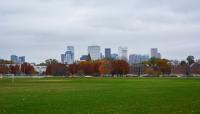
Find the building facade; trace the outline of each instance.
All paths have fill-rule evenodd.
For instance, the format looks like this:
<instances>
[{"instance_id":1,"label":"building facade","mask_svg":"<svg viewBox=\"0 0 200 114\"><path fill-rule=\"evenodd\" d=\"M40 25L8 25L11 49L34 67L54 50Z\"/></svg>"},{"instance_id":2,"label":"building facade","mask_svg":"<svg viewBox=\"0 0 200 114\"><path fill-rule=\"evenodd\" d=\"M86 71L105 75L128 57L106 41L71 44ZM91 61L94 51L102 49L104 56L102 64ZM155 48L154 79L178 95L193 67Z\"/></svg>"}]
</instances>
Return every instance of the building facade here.
<instances>
[{"instance_id":1,"label":"building facade","mask_svg":"<svg viewBox=\"0 0 200 114\"><path fill-rule=\"evenodd\" d=\"M126 60L127 62L128 58L128 48L126 47L119 47L118 49L119 55L119 59L124 60Z\"/></svg>"},{"instance_id":2,"label":"building facade","mask_svg":"<svg viewBox=\"0 0 200 114\"><path fill-rule=\"evenodd\" d=\"M66 51L65 56L65 63L68 64L73 64L74 62L74 55L72 51Z\"/></svg>"},{"instance_id":3,"label":"building facade","mask_svg":"<svg viewBox=\"0 0 200 114\"><path fill-rule=\"evenodd\" d=\"M74 46L67 46L67 52L66 50L65 54L61 54L61 63L66 64L73 64L75 61L75 55L74 50Z\"/></svg>"},{"instance_id":4,"label":"building facade","mask_svg":"<svg viewBox=\"0 0 200 114\"><path fill-rule=\"evenodd\" d=\"M101 50L100 46L88 46L88 53L90 56L92 60L97 60L101 59Z\"/></svg>"},{"instance_id":5,"label":"building facade","mask_svg":"<svg viewBox=\"0 0 200 114\"><path fill-rule=\"evenodd\" d=\"M25 56L20 56L18 60L19 64L21 64L25 63Z\"/></svg>"},{"instance_id":6,"label":"building facade","mask_svg":"<svg viewBox=\"0 0 200 114\"><path fill-rule=\"evenodd\" d=\"M21 56L19 57L16 55L11 55L11 61L16 64L21 64L25 63L25 56Z\"/></svg>"},{"instance_id":7,"label":"building facade","mask_svg":"<svg viewBox=\"0 0 200 114\"><path fill-rule=\"evenodd\" d=\"M133 54L129 56L129 64L138 64L144 62L144 61L148 61L150 59L149 56L150 55L141 55L137 54Z\"/></svg>"},{"instance_id":8,"label":"building facade","mask_svg":"<svg viewBox=\"0 0 200 114\"><path fill-rule=\"evenodd\" d=\"M11 61L14 63L18 63L18 56L16 55L11 55Z\"/></svg>"},{"instance_id":9,"label":"building facade","mask_svg":"<svg viewBox=\"0 0 200 114\"><path fill-rule=\"evenodd\" d=\"M161 53L158 52L158 48L151 48L151 57L153 58L157 58L161 59L162 58Z\"/></svg>"},{"instance_id":10,"label":"building facade","mask_svg":"<svg viewBox=\"0 0 200 114\"><path fill-rule=\"evenodd\" d=\"M111 57L111 48L105 48L105 58L110 59Z\"/></svg>"}]
</instances>

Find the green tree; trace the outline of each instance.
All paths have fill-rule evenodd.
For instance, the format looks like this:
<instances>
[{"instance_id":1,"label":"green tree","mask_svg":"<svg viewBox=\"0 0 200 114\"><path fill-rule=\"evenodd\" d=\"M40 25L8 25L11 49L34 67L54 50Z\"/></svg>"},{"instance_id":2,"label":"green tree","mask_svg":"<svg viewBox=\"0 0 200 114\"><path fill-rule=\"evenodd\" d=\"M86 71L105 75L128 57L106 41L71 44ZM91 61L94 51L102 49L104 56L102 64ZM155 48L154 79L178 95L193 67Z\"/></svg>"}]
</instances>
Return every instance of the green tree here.
<instances>
[{"instance_id":1,"label":"green tree","mask_svg":"<svg viewBox=\"0 0 200 114\"><path fill-rule=\"evenodd\" d=\"M54 59L49 59L45 60L46 65L53 64L58 64L59 63L58 60Z\"/></svg>"},{"instance_id":2,"label":"green tree","mask_svg":"<svg viewBox=\"0 0 200 114\"><path fill-rule=\"evenodd\" d=\"M195 62L194 58L195 60L194 56L188 56L187 59L189 65L191 65L191 64L195 63Z\"/></svg>"}]
</instances>

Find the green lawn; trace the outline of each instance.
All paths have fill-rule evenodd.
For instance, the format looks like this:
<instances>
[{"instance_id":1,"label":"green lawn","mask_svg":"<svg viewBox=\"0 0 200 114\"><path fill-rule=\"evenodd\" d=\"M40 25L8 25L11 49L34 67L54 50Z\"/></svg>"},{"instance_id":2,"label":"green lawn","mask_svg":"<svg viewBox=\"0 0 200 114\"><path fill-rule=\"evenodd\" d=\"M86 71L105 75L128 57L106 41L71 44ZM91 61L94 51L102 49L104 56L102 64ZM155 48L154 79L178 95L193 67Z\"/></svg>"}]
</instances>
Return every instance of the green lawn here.
<instances>
[{"instance_id":1,"label":"green lawn","mask_svg":"<svg viewBox=\"0 0 200 114\"><path fill-rule=\"evenodd\" d=\"M90 79L82 78L46 78L44 79L15 79L15 83L12 83L11 79L0 79L0 114L200 114L200 79L183 79L173 78L169 79L159 78L140 78L142 79L134 78L89 78Z\"/></svg>"}]
</instances>

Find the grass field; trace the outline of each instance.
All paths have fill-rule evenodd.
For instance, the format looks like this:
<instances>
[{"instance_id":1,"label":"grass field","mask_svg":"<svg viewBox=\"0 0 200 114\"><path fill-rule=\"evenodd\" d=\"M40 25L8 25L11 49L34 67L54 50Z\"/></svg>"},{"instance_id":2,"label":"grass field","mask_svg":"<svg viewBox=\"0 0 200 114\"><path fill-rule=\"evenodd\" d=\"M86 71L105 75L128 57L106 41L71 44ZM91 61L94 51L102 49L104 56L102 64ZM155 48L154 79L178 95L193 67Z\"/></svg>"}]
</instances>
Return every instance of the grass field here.
<instances>
[{"instance_id":1,"label":"grass field","mask_svg":"<svg viewBox=\"0 0 200 114\"><path fill-rule=\"evenodd\" d=\"M106 78L61 78L46 78L44 79L15 79L15 83L12 83L11 79L0 79L0 114L200 114L200 79L183 79L173 78L169 79L163 78Z\"/></svg>"}]
</instances>

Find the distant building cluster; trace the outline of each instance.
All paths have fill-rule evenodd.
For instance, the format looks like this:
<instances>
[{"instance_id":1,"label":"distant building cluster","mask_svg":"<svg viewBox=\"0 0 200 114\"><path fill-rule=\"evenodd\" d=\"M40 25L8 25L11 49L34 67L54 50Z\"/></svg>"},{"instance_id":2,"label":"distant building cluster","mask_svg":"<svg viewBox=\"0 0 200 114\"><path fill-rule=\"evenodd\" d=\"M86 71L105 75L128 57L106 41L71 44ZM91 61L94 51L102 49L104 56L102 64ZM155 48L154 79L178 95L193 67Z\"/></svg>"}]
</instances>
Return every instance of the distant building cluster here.
<instances>
[{"instance_id":1,"label":"distant building cluster","mask_svg":"<svg viewBox=\"0 0 200 114\"><path fill-rule=\"evenodd\" d=\"M64 64L73 64L75 61L74 46L67 46L67 52L66 50L65 54L61 54L61 62Z\"/></svg>"},{"instance_id":2,"label":"distant building cluster","mask_svg":"<svg viewBox=\"0 0 200 114\"><path fill-rule=\"evenodd\" d=\"M158 58L160 59L161 57L161 53L158 52L158 48L152 48L151 51L151 57Z\"/></svg>"},{"instance_id":3,"label":"distant building cluster","mask_svg":"<svg viewBox=\"0 0 200 114\"><path fill-rule=\"evenodd\" d=\"M102 51L100 46L96 45L91 45L93 46L88 46L87 54L83 55L80 57L80 61L85 61L89 59L94 60L107 59L111 60L115 60L119 59L120 60L124 60L128 62L130 63L128 64L137 64L141 63L150 59L150 56L147 54L142 55L140 54L132 54L128 55L128 48L126 47L118 47L118 53L112 53L112 52L111 48L105 48L104 52L104 56L101 52ZM64 64L73 64L75 61L75 51L74 46L67 46L67 49L65 53L63 54L61 54L61 62ZM159 51L158 53L158 48L152 48L150 54L151 52L151 57L158 58L162 59L161 58L161 55Z\"/></svg>"},{"instance_id":4,"label":"distant building cluster","mask_svg":"<svg viewBox=\"0 0 200 114\"><path fill-rule=\"evenodd\" d=\"M16 64L21 64L25 63L25 56L19 56L19 57L16 55L11 55L11 61Z\"/></svg>"},{"instance_id":5,"label":"distant building cluster","mask_svg":"<svg viewBox=\"0 0 200 114\"><path fill-rule=\"evenodd\" d=\"M149 60L150 59L149 55L141 55L133 54L129 56L129 63L132 64L138 64Z\"/></svg>"}]
</instances>

